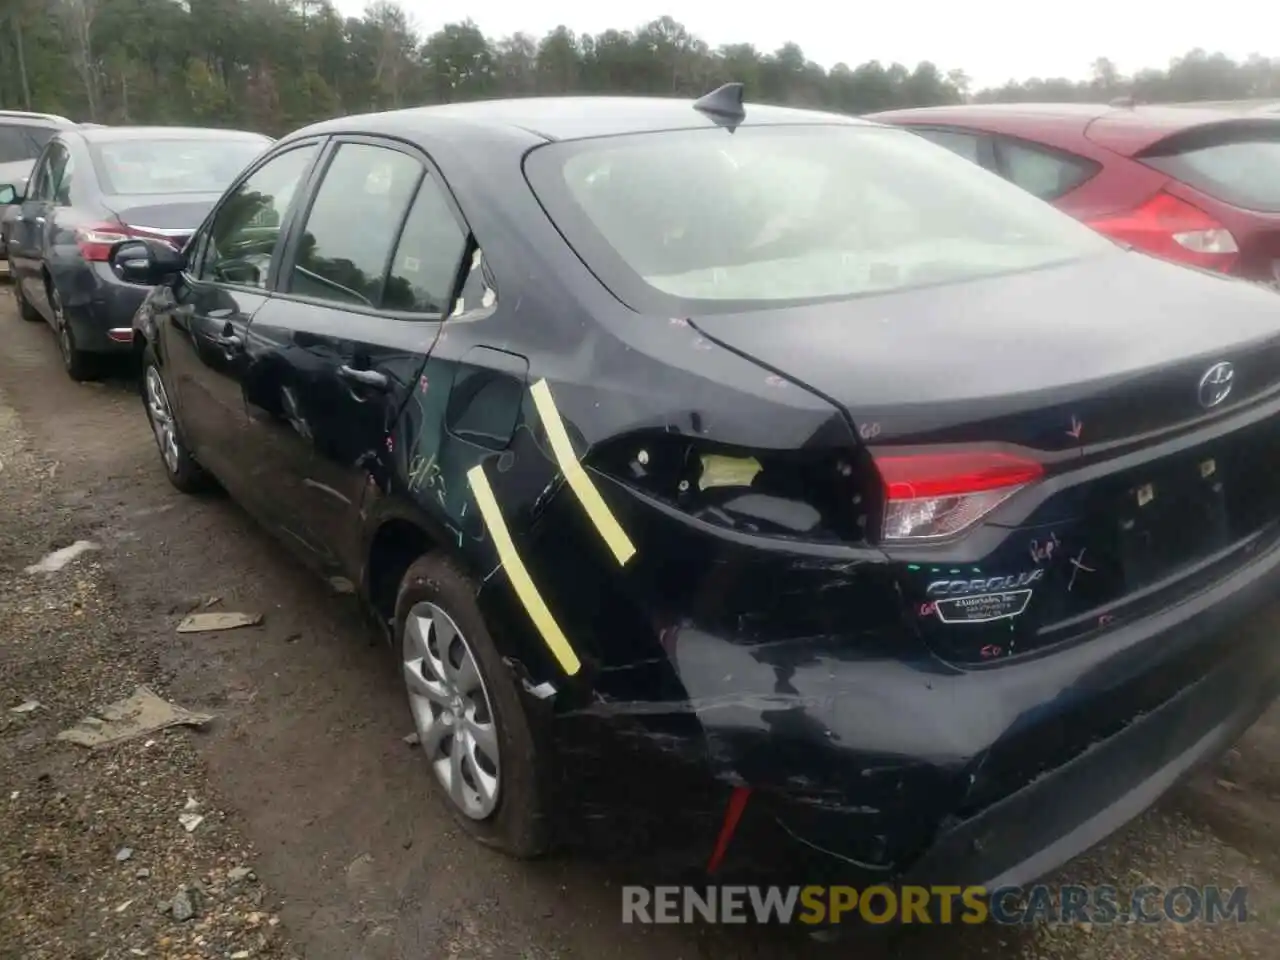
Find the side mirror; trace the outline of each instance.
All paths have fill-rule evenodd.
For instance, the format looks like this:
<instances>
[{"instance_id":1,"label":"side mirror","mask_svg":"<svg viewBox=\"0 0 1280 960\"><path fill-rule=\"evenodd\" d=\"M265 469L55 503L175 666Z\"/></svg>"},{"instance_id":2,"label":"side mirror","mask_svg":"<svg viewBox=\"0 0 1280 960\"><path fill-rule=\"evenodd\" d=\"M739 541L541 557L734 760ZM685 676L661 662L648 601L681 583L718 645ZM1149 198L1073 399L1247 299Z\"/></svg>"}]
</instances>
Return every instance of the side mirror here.
<instances>
[{"instance_id":1,"label":"side mirror","mask_svg":"<svg viewBox=\"0 0 1280 960\"><path fill-rule=\"evenodd\" d=\"M185 258L182 253L163 241L147 238L120 241L112 246L109 259L113 269L119 277L127 282L151 286L162 284L185 269Z\"/></svg>"},{"instance_id":2,"label":"side mirror","mask_svg":"<svg viewBox=\"0 0 1280 960\"><path fill-rule=\"evenodd\" d=\"M0 184L0 206L4 206L13 205L21 202L23 197L22 184L7 184Z\"/></svg>"}]
</instances>

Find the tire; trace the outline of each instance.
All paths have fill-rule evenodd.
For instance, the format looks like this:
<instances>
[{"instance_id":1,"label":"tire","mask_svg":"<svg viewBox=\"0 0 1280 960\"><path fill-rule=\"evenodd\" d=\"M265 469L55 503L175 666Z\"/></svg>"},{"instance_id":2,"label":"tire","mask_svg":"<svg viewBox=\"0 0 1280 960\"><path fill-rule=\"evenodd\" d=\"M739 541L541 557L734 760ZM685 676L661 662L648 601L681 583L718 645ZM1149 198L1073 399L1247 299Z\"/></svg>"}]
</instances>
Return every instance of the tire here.
<instances>
[{"instance_id":1,"label":"tire","mask_svg":"<svg viewBox=\"0 0 1280 960\"><path fill-rule=\"evenodd\" d=\"M37 322L43 319L36 309L26 300L23 294L21 285L16 278L12 279L14 294L17 305L20 318L27 322Z\"/></svg>"},{"instance_id":2,"label":"tire","mask_svg":"<svg viewBox=\"0 0 1280 960\"><path fill-rule=\"evenodd\" d=\"M181 492L191 494L204 492L212 486L212 478L192 457L182 437L181 428L170 403L153 347L149 343L144 350L139 388L145 412L155 438L163 467L172 485ZM158 387L158 396L151 395L152 387ZM173 446L166 452L166 445L171 442ZM169 432L165 430L167 417ZM153 410L153 402L158 403Z\"/></svg>"},{"instance_id":3,"label":"tire","mask_svg":"<svg viewBox=\"0 0 1280 960\"><path fill-rule=\"evenodd\" d=\"M462 827L477 840L518 859L530 859L547 852L550 830L546 813L546 776L551 750L538 748L534 729L523 706L518 682L494 645L476 601L477 585L443 556L429 553L411 564L401 582L396 601L394 634L403 680L418 733L420 748L444 801ZM415 654L423 652L409 634L408 620L434 616L438 610L456 629L461 644L450 641L451 660L458 660L463 649L471 654L479 673L480 688L490 708L498 754L496 804L482 815L464 809L430 760L430 735L424 728L420 711L433 708L427 697L414 696L410 676L414 669L427 676L434 670ZM463 718L445 724L443 729L461 729L483 713L472 705L463 707ZM476 748L468 768L474 775L481 747ZM458 741L453 738L445 764L449 764ZM433 623L430 632L438 646L440 634Z\"/></svg>"},{"instance_id":4,"label":"tire","mask_svg":"<svg viewBox=\"0 0 1280 960\"><path fill-rule=\"evenodd\" d=\"M49 281L48 286L49 299L54 315L54 329L65 370L71 379L78 382L92 381L99 376L98 357L77 347L74 332L64 313L60 295L55 285Z\"/></svg>"}]
</instances>

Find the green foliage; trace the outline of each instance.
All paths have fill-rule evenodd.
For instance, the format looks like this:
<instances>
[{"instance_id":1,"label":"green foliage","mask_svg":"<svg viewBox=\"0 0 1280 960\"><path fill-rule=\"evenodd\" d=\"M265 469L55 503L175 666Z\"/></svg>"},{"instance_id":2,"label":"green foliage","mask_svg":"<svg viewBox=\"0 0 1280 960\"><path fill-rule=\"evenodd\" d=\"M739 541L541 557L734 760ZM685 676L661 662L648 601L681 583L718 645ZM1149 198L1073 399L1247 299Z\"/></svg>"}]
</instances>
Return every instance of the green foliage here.
<instances>
[{"instance_id":1,"label":"green foliage","mask_svg":"<svg viewBox=\"0 0 1280 960\"><path fill-rule=\"evenodd\" d=\"M480 98L578 93L697 96L730 79L745 82L750 100L814 107L850 113L964 101L1108 100L1129 94L1150 102L1280 96L1280 61L1255 56L1242 64L1198 49L1171 62L1166 70L1150 69L1126 79L1106 58L1095 61L1091 80L1033 79L971 94L967 74L925 62L912 67L874 61L851 67L842 63L828 70L808 60L797 45L788 42L770 54L740 43L713 49L668 15L634 29L582 36L561 25L540 39L520 34L494 41L469 20L449 24L426 38L416 35L404 10L393 0L374 0L361 18L341 18L327 0L4 0L0 5L0 107L52 111L83 120L114 123L179 123L249 127L277 135L314 120L347 113Z\"/></svg>"}]
</instances>

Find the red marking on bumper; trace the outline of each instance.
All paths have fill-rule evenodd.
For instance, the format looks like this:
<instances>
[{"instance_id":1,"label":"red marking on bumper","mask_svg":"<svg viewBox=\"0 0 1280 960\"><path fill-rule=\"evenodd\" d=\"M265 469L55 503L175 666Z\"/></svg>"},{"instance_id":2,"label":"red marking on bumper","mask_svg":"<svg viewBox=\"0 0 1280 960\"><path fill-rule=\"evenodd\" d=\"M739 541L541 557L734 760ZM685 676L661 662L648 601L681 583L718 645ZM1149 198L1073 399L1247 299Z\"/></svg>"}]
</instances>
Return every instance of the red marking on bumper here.
<instances>
[{"instance_id":1,"label":"red marking on bumper","mask_svg":"<svg viewBox=\"0 0 1280 960\"><path fill-rule=\"evenodd\" d=\"M746 806L751 790L746 787L734 787L728 802L723 823L715 847L707 865L708 874L714 873L720 865L727 851Z\"/></svg>"}]
</instances>

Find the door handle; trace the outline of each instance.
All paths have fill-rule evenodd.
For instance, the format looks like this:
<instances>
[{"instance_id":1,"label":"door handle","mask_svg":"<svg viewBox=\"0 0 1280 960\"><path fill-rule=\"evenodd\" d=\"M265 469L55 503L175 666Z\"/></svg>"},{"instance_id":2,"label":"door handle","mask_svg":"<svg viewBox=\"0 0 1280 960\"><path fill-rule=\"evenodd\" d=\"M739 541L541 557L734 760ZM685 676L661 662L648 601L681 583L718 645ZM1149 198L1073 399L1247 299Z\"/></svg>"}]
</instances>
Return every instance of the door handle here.
<instances>
[{"instance_id":1,"label":"door handle","mask_svg":"<svg viewBox=\"0 0 1280 960\"><path fill-rule=\"evenodd\" d=\"M238 335L232 334L224 334L214 338L216 344L228 352L240 350L243 346L243 340Z\"/></svg>"},{"instance_id":2,"label":"door handle","mask_svg":"<svg viewBox=\"0 0 1280 960\"><path fill-rule=\"evenodd\" d=\"M46 222L46 218L43 216L37 216L33 218L35 223L39 224L43 224Z\"/></svg>"},{"instance_id":3,"label":"door handle","mask_svg":"<svg viewBox=\"0 0 1280 960\"><path fill-rule=\"evenodd\" d=\"M364 369L356 369L344 364L338 367L338 373L339 377L349 382L373 389L384 390L388 388L389 381L385 374L377 371Z\"/></svg>"}]
</instances>

